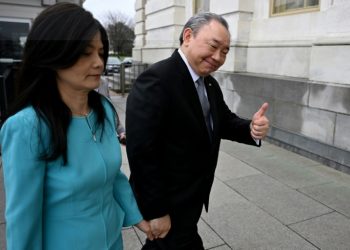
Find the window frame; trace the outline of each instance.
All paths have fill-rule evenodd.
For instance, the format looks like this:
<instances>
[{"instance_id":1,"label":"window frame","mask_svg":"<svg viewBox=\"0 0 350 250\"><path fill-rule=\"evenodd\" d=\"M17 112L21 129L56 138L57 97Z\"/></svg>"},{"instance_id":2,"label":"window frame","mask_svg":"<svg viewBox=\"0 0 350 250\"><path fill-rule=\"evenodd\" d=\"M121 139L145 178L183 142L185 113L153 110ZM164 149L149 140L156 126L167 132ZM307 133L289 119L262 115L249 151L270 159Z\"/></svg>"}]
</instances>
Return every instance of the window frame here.
<instances>
[{"instance_id":1,"label":"window frame","mask_svg":"<svg viewBox=\"0 0 350 250\"><path fill-rule=\"evenodd\" d=\"M322 0L319 0L319 2L317 6L311 6L299 8L293 10L285 11L286 12L273 13L274 5L274 4L276 0L270 0L270 17L274 17L290 15L305 13L315 12L320 11L320 1ZM305 3L308 0L304 0L304 5Z\"/></svg>"}]
</instances>

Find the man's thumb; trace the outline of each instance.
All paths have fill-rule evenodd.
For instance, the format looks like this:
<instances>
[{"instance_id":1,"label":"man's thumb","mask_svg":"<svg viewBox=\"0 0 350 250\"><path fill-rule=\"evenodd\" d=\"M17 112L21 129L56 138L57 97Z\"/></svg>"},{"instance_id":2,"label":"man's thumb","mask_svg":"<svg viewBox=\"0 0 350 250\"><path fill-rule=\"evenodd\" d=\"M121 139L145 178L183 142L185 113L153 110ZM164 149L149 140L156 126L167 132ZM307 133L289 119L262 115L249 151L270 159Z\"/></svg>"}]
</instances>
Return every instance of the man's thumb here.
<instances>
[{"instance_id":1,"label":"man's thumb","mask_svg":"<svg viewBox=\"0 0 350 250\"><path fill-rule=\"evenodd\" d=\"M265 102L256 113L255 115L257 118L260 117L264 116L267 111L269 104L266 102Z\"/></svg>"}]
</instances>

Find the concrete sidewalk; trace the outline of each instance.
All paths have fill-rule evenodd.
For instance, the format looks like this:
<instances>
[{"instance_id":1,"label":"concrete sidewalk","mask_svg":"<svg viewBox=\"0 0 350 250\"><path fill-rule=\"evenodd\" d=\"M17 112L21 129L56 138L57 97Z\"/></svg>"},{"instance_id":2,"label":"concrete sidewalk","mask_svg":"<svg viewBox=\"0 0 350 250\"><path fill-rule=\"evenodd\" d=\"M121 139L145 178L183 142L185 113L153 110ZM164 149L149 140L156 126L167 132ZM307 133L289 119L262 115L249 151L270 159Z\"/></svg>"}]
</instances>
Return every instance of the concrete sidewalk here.
<instances>
[{"instance_id":1,"label":"concrete sidewalk","mask_svg":"<svg viewBox=\"0 0 350 250\"><path fill-rule=\"evenodd\" d=\"M209 213L203 212L199 225L199 230L204 242L205 249L225 250L230 249L258 249L265 250L280 249L301 250L305 249L350 250L350 176L320 164L316 162L268 143L264 142L261 149L227 141L222 142L216 176L211 195ZM145 238L144 234L133 228L125 228L123 232L125 250L136 250L140 249ZM2 170L1 174L0 193L0 250L5 249L4 237L4 220L3 216L4 204ZM123 122L125 119L125 102L126 98L113 94L111 97ZM122 147L123 157L123 171L129 175L128 163L124 147Z\"/></svg>"}]
</instances>

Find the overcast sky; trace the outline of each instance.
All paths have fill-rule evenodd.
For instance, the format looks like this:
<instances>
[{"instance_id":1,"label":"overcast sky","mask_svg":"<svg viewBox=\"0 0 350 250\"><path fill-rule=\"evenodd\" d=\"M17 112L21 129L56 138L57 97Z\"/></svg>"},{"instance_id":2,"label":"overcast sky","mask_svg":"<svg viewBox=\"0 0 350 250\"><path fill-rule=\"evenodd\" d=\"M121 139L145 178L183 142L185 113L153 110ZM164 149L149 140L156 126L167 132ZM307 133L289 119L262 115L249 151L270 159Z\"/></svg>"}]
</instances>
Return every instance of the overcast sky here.
<instances>
[{"instance_id":1,"label":"overcast sky","mask_svg":"<svg viewBox=\"0 0 350 250\"><path fill-rule=\"evenodd\" d=\"M122 13L132 19L134 18L135 12L134 5L135 7L135 0L86 0L83 5L83 7L93 13L94 17L98 19L100 22L104 23L106 20L105 15L106 17L106 13L110 12L115 13Z\"/></svg>"}]
</instances>

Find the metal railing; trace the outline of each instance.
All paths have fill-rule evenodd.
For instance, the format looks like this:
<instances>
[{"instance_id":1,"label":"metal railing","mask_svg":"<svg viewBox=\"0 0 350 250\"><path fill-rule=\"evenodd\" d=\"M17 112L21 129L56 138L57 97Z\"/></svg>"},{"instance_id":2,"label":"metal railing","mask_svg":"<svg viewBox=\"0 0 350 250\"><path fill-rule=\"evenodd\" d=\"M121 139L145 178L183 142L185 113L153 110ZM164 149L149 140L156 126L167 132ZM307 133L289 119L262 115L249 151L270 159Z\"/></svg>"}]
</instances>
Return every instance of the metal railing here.
<instances>
[{"instance_id":1,"label":"metal railing","mask_svg":"<svg viewBox=\"0 0 350 250\"><path fill-rule=\"evenodd\" d=\"M107 80L111 89L118 93L124 95L130 91L134 82L139 75L145 70L147 69L148 65L143 63L134 62L131 66L122 64L120 66L119 72L104 76Z\"/></svg>"}]
</instances>

